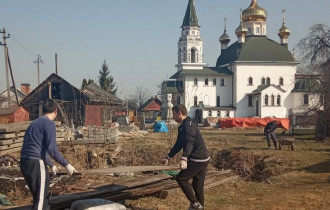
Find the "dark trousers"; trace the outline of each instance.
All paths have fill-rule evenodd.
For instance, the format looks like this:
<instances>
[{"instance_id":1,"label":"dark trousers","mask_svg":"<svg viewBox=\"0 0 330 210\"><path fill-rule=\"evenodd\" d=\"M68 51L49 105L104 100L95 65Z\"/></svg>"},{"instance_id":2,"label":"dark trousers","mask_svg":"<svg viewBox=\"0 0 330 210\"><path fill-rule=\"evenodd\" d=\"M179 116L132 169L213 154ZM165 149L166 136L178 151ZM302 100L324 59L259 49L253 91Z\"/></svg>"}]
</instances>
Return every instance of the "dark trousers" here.
<instances>
[{"instance_id":1,"label":"dark trousers","mask_svg":"<svg viewBox=\"0 0 330 210\"><path fill-rule=\"evenodd\" d=\"M209 163L209 161L205 162L196 162L188 161L188 165L187 169L181 170L179 174L176 176L176 180L183 192L191 203L194 203L198 201L204 206L204 182L207 170L207 167ZM188 183L190 179L193 179L192 184Z\"/></svg>"},{"instance_id":2,"label":"dark trousers","mask_svg":"<svg viewBox=\"0 0 330 210\"><path fill-rule=\"evenodd\" d=\"M266 132L266 136L267 142L269 148L271 147L271 143L270 139L272 139L273 143L275 148L277 148L277 142L274 130L273 132Z\"/></svg>"},{"instance_id":3,"label":"dark trousers","mask_svg":"<svg viewBox=\"0 0 330 210\"><path fill-rule=\"evenodd\" d=\"M21 159L20 162L20 168L23 175L33 197L33 202L32 209L35 210L46 210L50 209L49 202L49 188L50 180L48 171L46 165L43 160L37 160Z\"/></svg>"}]
</instances>

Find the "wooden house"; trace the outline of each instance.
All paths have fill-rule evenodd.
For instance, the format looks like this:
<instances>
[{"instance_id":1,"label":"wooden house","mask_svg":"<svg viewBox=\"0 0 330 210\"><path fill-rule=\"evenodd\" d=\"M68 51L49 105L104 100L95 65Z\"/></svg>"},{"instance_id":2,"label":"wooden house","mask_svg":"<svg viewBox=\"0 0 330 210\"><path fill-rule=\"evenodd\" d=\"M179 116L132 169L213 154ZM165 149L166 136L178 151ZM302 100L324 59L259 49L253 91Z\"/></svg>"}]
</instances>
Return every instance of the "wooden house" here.
<instances>
[{"instance_id":1,"label":"wooden house","mask_svg":"<svg viewBox=\"0 0 330 210\"><path fill-rule=\"evenodd\" d=\"M139 108L138 107L139 112L141 109L141 114L143 114L145 119L145 122L148 123L153 123L156 119L157 121L157 117L160 116L161 111L162 107L162 103L156 96L149 99Z\"/></svg>"},{"instance_id":2,"label":"wooden house","mask_svg":"<svg viewBox=\"0 0 330 210\"><path fill-rule=\"evenodd\" d=\"M117 108L121 108L122 100L117 97L112 95L93 84L89 85L82 90L76 88L64 79L58 75L53 73L29 94L24 99L21 104L30 114L30 120L33 120L42 115L42 105L44 101L50 98L56 100L60 106L59 109L59 113L57 119L68 126L75 125L75 126L86 125L102 125L106 122L111 119L111 112Z\"/></svg>"}]
</instances>

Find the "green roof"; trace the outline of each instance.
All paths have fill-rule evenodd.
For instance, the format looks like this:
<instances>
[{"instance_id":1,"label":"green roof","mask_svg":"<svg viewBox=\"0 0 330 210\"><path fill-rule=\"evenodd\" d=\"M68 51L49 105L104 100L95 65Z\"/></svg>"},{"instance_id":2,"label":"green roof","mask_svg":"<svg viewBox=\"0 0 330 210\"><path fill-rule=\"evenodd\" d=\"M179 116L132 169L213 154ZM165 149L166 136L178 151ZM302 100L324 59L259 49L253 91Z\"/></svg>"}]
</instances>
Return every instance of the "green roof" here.
<instances>
[{"instance_id":1,"label":"green roof","mask_svg":"<svg viewBox=\"0 0 330 210\"><path fill-rule=\"evenodd\" d=\"M279 90L283 92L287 92L279 86L277 85L272 84L270 85L260 85L253 91L251 92L254 94L260 93L264 90L271 86L274 87Z\"/></svg>"},{"instance_id":2,"label":"green roof","mask_svg":"<svg viewBox=\"0 0 330 210\"><path fill-rule=\"evenodd\" d=\"M198 19L194 4L194 2L193 0L189 0L189 1L186 11L184 19L181 27L186 26L195 26L200 27L198 23Z\"/></svg>"},{"instance_id":3,"label":"green roof","mask_svg":"<svg viewBox=\"0 0 330 210\"><path fill-rule=\"evenodd\" d=\"M320 86L320 85L319 81L313 78L304 78L299 80L295 83L294 90L293 88L292 92L317 92L319 90Z\"/></svg>"},{"instance_id":4,"label":"green roof","mask_svg":"<svg viewBox=\"0 0 330 210\"><path fill-rule=\"evenodd\" d=\"M290 51L284 46L270 39L265 36L251 36L246 38L245 43L241 43L235 42L222 52L217 61L216 66L220 66L237 61L248 61L271 62L296 62Z\"/></svg>"},{"instance_id":5,"label":"green roof","mask_svg":"<svg viewBox=\"0 0 330 210\"><path fill-rule=\"evenodd\" d=\"M205 67L201 70L189 69L184 69L186 70L179 71L170 77L170 79L176 79L180 77L180 76L193 75L232 75L233 73L228 68L224 67Z\"/></svg>"},{"instance_id":6,"label":"green roof","mask_svg":"<svg viewBox=\"0 0 330 210\"><path fill-rule=\"evenodd\" d=\"M183 85L182 81L178 81L174 80L170 81L171 80L167 81L164 81L163 84L163 90L167 93L182 93L183 91Z\"/></svg>"}]
</instances>

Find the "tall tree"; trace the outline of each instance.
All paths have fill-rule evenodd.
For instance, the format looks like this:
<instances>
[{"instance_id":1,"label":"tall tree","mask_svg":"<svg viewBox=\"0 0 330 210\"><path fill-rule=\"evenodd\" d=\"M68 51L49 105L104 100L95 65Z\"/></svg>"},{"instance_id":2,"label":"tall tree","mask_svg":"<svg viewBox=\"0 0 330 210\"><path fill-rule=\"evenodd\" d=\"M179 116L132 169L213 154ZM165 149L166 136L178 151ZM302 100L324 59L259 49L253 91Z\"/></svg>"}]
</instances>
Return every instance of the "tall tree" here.
<instances>
[{"instance_id":1,"label":"tall tree","mask_svg":"<svg viewBox=\"0 0 330 210\"><path fill-rule=\"evenodd\" d=\"M111 77L110 72L108 68L108 65L105 60L102 65L102 67L99 71L99 83L101 88L106 91L116 96L117 88L112 76Z\"/></svg>"},{"instance_id":2,"label":"tall tree","mask_svg":"<svg viewBox=\"0 0 330 210\"><path fill-rule=\"evenodd\" d=\"M322 113L322 119L324 126L325 131L323 131L324 135L328 135L329 137L330 131L330 83L330 30L328 26L323 24L316 24L311 27L308 35L299 42L297 46L302 57L302 61L303 65L308 66L312 73L316 73L321 75L321 87L319 92L323 97L324 113ZM323 139L321 138L317 137L317 139Z\"/></svg>"},{"instance_id":3,"label":"tall tree","mask_svg":"<svg viewBox=\"0 0 330 210\"><path fill-rule=\"evenodd\" d=\"M88 84L86 79L84 78L82 82L81 89L84 89Z\"/></svg>"}]
</instances>

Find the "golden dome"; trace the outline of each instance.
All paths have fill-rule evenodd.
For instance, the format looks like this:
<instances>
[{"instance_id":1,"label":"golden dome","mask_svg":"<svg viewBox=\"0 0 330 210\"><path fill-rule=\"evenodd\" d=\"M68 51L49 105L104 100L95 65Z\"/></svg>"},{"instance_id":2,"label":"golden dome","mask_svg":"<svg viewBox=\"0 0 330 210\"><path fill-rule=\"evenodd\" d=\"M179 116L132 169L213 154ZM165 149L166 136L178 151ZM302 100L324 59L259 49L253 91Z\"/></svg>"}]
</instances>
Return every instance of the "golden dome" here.
<instances>
[{"instance_id":1,"label":"golden dome","mask_svg":"<svg viewBox=\"0 0 330 210\"><path fill-rule=\"evenodd\" d=\"M290 30L285 24L284 22L282 26L279 30L278 33L278 34L281 38L285 37L284 38L289 36L290 34Z\"/></svg>"},{"instance_id":2,"label":"golden dome","mask_svg":"<svg viewBox=\"0 0 330 210\"><path fill-rule=\"evenodd\" d=\"M267 11L259 6L256 0L252 0L251 4L250 5L247 9L243 10L242 15L243 16L242 19L244 22L249 21L265 21L267 18Z\"/></svg>"}]
</instances>

